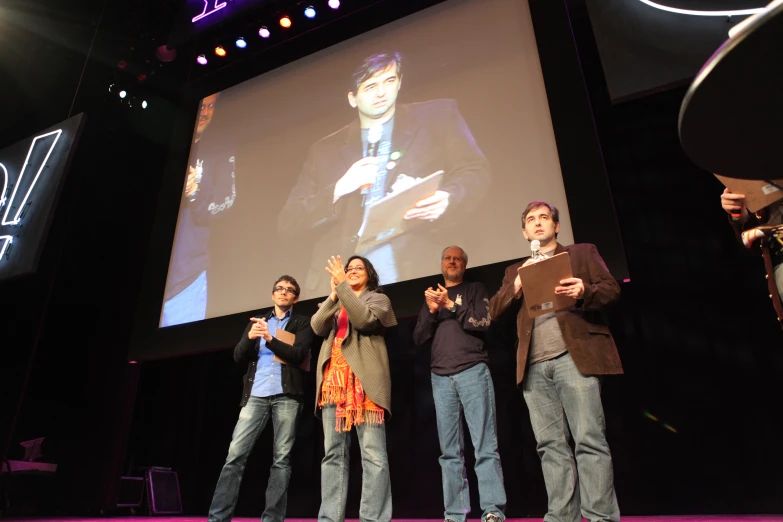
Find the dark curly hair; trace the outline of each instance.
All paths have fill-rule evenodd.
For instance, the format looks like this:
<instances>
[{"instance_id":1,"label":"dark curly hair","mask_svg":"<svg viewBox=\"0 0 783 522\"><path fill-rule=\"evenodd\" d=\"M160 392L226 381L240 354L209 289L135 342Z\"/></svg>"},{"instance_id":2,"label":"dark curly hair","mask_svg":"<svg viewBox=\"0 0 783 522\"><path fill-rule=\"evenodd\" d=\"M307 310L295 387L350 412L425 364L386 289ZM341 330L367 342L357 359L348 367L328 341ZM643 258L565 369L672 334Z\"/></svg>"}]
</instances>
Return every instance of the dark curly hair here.
<instances>
[{"instance_id":1,"label":"dark curly hair","mask_svg":"<svg viewBox=\"0 0 783 522\"><path fill-rule=\"evenodd\" d=\"M366 270L368 276L368 280L366 288L371 291L383 292L380 286L379 277L372 263L365 257L354 255L347 260L345 264L345 270L347 271L349 265L352 260L357 259L361 260Z\"/></svg>"},{"instance_id":2,"label":"dark curly hair","mask_svg":"<svg viewBox=\"0 0 783 522\"><path fill-rule=\"evenodd\" d=\"M288 275L281 275L275 282L272 287L272 294L276 290L274 290L281 281L285 281L289 283L294 286L295 292L296 297L299 297L300 293L300 286L296 280L292 277Z\"/></svg>"}]
</instances>

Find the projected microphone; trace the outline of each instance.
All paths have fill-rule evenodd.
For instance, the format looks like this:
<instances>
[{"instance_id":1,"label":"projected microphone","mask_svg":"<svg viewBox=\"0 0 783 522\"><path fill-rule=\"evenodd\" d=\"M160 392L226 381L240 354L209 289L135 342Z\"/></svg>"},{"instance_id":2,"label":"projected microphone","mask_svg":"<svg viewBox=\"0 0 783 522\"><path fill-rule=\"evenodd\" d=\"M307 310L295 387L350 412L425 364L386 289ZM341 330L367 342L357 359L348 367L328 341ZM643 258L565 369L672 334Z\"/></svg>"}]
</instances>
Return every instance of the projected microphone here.
<instances>
[{"instance_id":1,"label":"projected microphone","mask_svg":"<svg viewBox=\"0 0 783 522\"><path fill-rule=\"evenodd\" d=\"M378 124L369 128L367 138L367 148L365 157L377 157L380 142L383 130L382 125ZM368 195L373 184L365 184L360 187L362 195Z\"/></svg>"}]
</instances>

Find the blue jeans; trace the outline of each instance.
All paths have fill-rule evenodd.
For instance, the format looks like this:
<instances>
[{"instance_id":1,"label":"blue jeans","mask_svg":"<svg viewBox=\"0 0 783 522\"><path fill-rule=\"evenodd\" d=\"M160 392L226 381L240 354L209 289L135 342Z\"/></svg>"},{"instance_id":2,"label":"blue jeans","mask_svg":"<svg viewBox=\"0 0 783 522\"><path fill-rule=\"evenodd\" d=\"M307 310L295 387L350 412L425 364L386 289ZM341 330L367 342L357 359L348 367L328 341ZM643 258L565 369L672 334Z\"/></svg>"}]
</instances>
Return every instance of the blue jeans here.
<instances>
[{"instance_id":1,"label":"blue jeans","mask_svg":"<svg viewBox=\"0 0 783 522\"><path fill-rule=\"evenodd\" d=\"M285 516L287 503L287 491L291 473L290 454L294 444L297 420L304 405L300 397L280 394L269 397L250 397L247 404L242 408L234 430L227 458L220 475L209 512L209 522L222 522L231 520L236 505L243 474L247 460L260 434L265 427L271 414L274 430L273 459L266 494L266 506L262 516L263 522L283 522Z\"/></svg>"},{"instance_id":2,"label":"blue jeans","mask_svg":"<svg viewBox=\"0 0 783 522\"><path fill-rule=\"evenodd\" d=\"M529 410L548 496L548 512L544 519L547 522L580 522L583 515L589 522L606 521L621 521L613 483L613 471L610 450L605 437L605 420L600 394L600 379L596 376L587 376L580 373L570 355L566 354L558 358L533 364L528 369L523 384L523 394ZM575 451L573 454L569 442L573 433Z\"/></svg>"},{"instance_id":3,"label":"blue jeans","mask_svg":"<svg viewBox=\"0 0 783 522\"><path fill-rule=\"evenodd\" d=\"M464 415L475 451L475 471L478 481L480 504L483 511L482 521L491 513L503 519L506 500L501 464L497 446L495 400L493 383L487 364L482 363L454 375L442 376L432 373L431 377L441 455L439 461L441 465L445 512L444 518L464 522L470 509L469 489L464 464L464 438L462 416Z\"/></svg>"},{"instance_id":4,"label":"blue jeans","mask_svg":"<svg viewBox=\"0 0 783 522\"><path fill-rule=\"evenodd\" d=\"M359 514L361 522L389 522L392 517L392 500L388 458L386 448L386 431L385 424L372 424L365 423L355 426L361 452L362 464L362 489ZM351 432L339 432L335 431L336 417L336 407L332 405L325 405L322 410L325 455L321 465L321 504L318 516L319 522L344 522L348 487L351 438Z\"/></svg>"},{"instance_id":5,"label":"blue jeans","mask_svg":"<svg viewBox=\"0 0 783 522\"><path fill-rule=\"evenodd\" d=\"M187 287L179 293L164 303L160 325L162 327L170 326L193 322L205 319L206 315L207 299L207 275L205 270Z\"/></svg>"}]
</instances>

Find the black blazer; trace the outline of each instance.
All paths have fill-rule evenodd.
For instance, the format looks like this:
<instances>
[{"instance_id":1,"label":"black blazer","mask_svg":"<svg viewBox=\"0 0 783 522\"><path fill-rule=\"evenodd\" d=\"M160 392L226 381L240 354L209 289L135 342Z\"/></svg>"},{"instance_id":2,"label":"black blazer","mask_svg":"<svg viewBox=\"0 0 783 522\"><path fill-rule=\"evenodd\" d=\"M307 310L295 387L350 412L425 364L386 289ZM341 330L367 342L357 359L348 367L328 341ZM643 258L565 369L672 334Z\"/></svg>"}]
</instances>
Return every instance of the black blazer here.
<instances>
[{"instance_id":1,"label":"black blazer","mask_svg":"<svg viewBox=\"0 0 783 522\"><path fill-rule=\"evenodd\" d=\"M309 318L301 315L292 314L291 318L284 329L289 332L294 334L296 338L293 346L274 338L268 344L268 348L277 356L290 363L282 365L281 376L283 393L290 395L304 395L303 379L306 373L298 367L306 358L310 350L313 336ZM244 387L240 407L244 407L247 403L251 392L256 371L260 343L260 339L249 340L248 334L253 323L249 322L240 340L234 349L234 359L236 363L248 363L248 370L244 377ZM270 319L275 311L273 310L264 315L260 315L255 317Z\"/></svg>"}]
</instances>

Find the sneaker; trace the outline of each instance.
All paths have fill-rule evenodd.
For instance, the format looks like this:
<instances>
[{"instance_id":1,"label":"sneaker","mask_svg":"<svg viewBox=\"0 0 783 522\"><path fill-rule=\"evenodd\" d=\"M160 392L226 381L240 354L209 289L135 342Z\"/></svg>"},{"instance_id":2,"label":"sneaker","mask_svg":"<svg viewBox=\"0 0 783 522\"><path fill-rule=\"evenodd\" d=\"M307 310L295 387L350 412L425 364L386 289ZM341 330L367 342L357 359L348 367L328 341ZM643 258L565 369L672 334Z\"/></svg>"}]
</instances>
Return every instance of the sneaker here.
<instances>
[{"instance_id":1,"label":"sneaker","mask_svg":"<svg viewBox=\"0 0 783 522\"><path fill-rule=\"evenodd\" d=\"M490 513L485 517L483 522L504 522L504 519L499 516L495 514Z\"/></svg>"}]
</instances>

